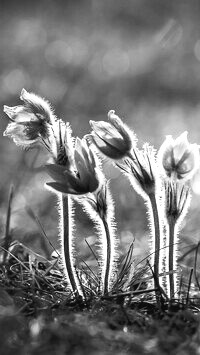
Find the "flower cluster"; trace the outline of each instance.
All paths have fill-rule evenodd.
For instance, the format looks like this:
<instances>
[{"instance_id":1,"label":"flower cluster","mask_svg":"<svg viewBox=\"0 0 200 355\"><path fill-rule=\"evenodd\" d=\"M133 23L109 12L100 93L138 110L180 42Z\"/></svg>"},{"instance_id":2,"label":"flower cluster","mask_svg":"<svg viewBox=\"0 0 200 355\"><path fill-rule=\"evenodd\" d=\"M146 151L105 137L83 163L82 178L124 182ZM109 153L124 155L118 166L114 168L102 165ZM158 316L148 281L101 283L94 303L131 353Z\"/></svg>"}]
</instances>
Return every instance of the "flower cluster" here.
<instances>
[{"instance_id":1,"label":"flower cluster","mask_svg":"<svg viewBox=\"0 0 200 355\"><path fill-rule=\"evenodd\" d=\"M195 144L190 144L187 138L187 132L182 133L178 138L174 139L170 136L166 137L158 152L147 143L140 150L137 146L137 137L112 109L108 114L108 122L102 121L90 121L92 132L81 139L72 137L71 126L56 117L48 101L23 89L20 98L23 104L12 107L4 106L4 111L9 117L11 121L3 134L12 138L16 144L28 149L36 144L42 144L48 152L52 163L46 165L46 169L53 181L47 182L46 186L54 191L60 198L61 231L63 264L65 265L65 274L71 287L72 292L77 295L83 295L77 275L73 253L73 240L72 226L73 210L71 202L74 198L79 201L95 224L99 235L101 252L100 266L101 290L104 295L110 292L114 283L115 268L118 258L116 247L118 243L116 239L114 216L114 206L109 189L109 185L101 170L101 164L95 153L97 151L110 159L114 160L114 164L127 176L136 192L142 196L148 210L151 232L150 241L151 245L152 265L157 303L161 299L158 294L160 279L165 292L172 300L177 293L177 283L179 279L177 258L178 252L178 235L180 223L185 216L190 202L190 181L199 168L199 146Z\"/></svg>"}]
</instances>

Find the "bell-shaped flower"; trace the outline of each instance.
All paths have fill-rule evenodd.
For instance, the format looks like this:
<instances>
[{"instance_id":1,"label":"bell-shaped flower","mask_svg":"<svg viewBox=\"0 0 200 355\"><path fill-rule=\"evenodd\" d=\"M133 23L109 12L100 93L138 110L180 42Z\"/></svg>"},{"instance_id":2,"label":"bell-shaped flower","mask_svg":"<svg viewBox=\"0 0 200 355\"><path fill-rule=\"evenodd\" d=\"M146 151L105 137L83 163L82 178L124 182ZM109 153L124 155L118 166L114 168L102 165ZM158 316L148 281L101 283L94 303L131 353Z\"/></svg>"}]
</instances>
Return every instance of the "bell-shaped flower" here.
<instances>
[{"instance_id":1,"label":"bell-shaped flower","mask_svg":"<svg viewBox=\"0 0 200 355\"><path fill-rule=\"evenodd\" d=\"M4 111L8 116L12 122L8 124L7 128L3 134L12 138L17 145L28 147L37 142L47 139L49 135L50 128L50 124L55 123L55 117L49 103L40 97L32 93L28 93L24 88L21 93L20 99L23 101L23 105L13 106L15 107L4 106Z\"/></svg>"},{"instance_id":2,"label":"bell-shaped flower","mask_svg":"<svg viewBox=\"0 0 200 355\"><path fill-rule=\"evenodd\" d=\"M74 160L74 164L75 170L73 171L66 166L57 164L50 164L46 166L49 174L56 182L49 182L45 185L59 192L70 194L79 195L88 193L96 191L99 187L101 183L101 172L97 161L95 157L93 152L84 139L80 140L81 139L77 138L75 143Z\"/></svg>"},{"instance_id":3,"label":"bell-shaped flower","mask_svg":"<svg viewBox=\"0 0 200 355\"><path fill-rule=\"evenodd\" d=\"M178 138L174 140L171 136L167 136L165 141L161 146L158 153L158 159L162 172L168 177L174 180L178 179L178 180L182 179L187 180L191 179L194 174L199 168L199 161L200 157L199 152L199 148L197 144L189 144L187 137L188 131L183 132Z\"/></svg>"},{"instance_id":4,"label":"bell-shaped flower","mask_svg":"<svg viewBox=\"0 0 200 355\"><path fill-rule=\"evenodd\" d=\"M91 134L87 136L92 143L94 143L101 153L112 159L120 159L130 154L130 152L137 142L136 137L132 131L122 121L116 114L115 116L115 111L111 110L108 114L108 122L102 121L90 121L90 124L93 130Z\"/></svg>"}]
</instances>

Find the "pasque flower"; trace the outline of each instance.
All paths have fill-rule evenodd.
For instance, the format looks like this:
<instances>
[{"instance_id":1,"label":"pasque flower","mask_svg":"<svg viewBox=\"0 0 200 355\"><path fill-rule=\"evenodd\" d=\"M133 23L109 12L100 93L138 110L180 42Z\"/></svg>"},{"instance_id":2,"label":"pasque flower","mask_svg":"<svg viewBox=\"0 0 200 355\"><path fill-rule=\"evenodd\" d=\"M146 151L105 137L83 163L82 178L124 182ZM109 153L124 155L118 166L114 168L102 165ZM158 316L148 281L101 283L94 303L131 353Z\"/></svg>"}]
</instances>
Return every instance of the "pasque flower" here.
<instances>
[{"instance_id":1,"label":"pasque flower","mask_svg":"<svg viewBox=\"0 0 200 355\"><path fill-rule=\"evenodd\" d=\"M185 215L187 211L190 200L190 189L189 185L185 184L181 184L180 182L168 181L166 182L165 183L165 193L166 197L165 202L165 211L166 217L168 220L172 219L176 222L181 218L182 220Z\"/></svg>"},{"instance_id":2,"label":"pasque flower","mask_svg":"<svg viewBox=\"0 0 200 355\"><path fill-rule=\"evenodd\" d=\"M90 147L88 147L86 140L77 138L75 143L74 158L73 167L74 165L74 170L69 168L64 165L54 164L50 164L46 166L47 170L49 174L56 182L48 182L47 185L57 191L67 194L79 195L91 192L97 190L100 184L100 179L101 173L98 167L98 163Z\"/></svg>"},{"instance_id":3,"label":"pasque flower","mask_svg":"<svg viewBox=\"0 0 200 355\"><path fill-rule=\"evenodd\" d=\"M149 224L151 231L150 240L153 269L156 276L154 281L156 288L159 281L159 277L161 266L160 250L162 247L163 240L160 210L159 193L160 185L158 177L159 177L156 156L156 150L147 143L144 145L142 150L135 148L131 158L129 157L123 160L123 163L116 164L125 174L128 178L131 184L138 194L142 196L146 202L147 208L148 210ZM158 296L156 292L156 296L158 300Z\"/></svg>"},{"instance_id":4,"label":"pasque flower","mask_svg":"<svg viewBox=\"0 0 200 355\"><path fill-rule=\"evenodd\" d=\"M55 117L49 103L45 100L38 96L23 89L20 98L23 102L23 104L14 107L4 106L4 112L8 115L12 122L8 124L7 128L3 134L12 138L17 145L20 145L25 147L29 147L33 144L39 141L47 138L49 134L49 124L51 124L55 121Z\"/></svg>"},{"instance_id":5,"label":"pasque flower","mask_svg":"<svg viewBox=\"0 0 200 355\"><path fill-rule=\"evenodd\" d=\"M84 209L88 215L93 221L96 227L96 229L99 235L99 250L100 280L101 280L100 287L104 295L111 291L113 286L116 273L116 268L118 260L118 255L117 248L118 244L116 236L115 227L114 208L114 204L111 196L109 187L109 183L102 174L102 183L98 190L97 190L92 193L87 194L87 196L82 196L78 197L79 202L83 205Z\"/></svg>"},{"instance_id":6,"label":"pasque flower","mask_svg":"<svg viewBox=\"0 0 200 355\"><path fill-rule=\"evenodd\" d=\"M90 140L99 149L101 153L112 159L120 159L124 157L129 154L135 144L136 140L135 136L128 127L124 124L120 118L116 115L114 110L110 110L108 114L108 122L102 121L90 121L90 124L93 130L91 134L87 136Z\"/></svg>"},{"instance_id":7,"label":"pasque flower","mask_svg":"<svg viewBox=\"0 0 200 355\"><path fill-rule=\"evenodd\" d=\"M155 192L155 183L158 172L155 155L157 154L154 148L146 143L143 147L143 150L134 149L133 159L124 159L122 164L116 164L125 174L129 178L130 182L139 194L143 196L146 199L148 195Z\"/></svg>"},{"instance_id":8,"label":"pasque flower","mask_svg":"<svg viewBox=\"0 0 200 355\"><path fill-rule=\"evenodd\" d=\"M180 286L180 272L178 268L179 244L178 245L179 237L179 232L181 223L185 216L187 212L190 202L191 198L190 187L187 183L177 182L171 181L169 180L165 182L164 186L165 190L165 207L166 227L167 239L168 243L166 251L168 254L169 280L169 287L167 287L167 291L171 299L177 296L178 291Z\"/></svg>"},{"instance_id":9,"label":"pasque flower","mask_svg":"<svg viewBox=\"0 0 200 355\"><path fill-rule=\"evenodd\" d=\"M160 163L160 166L166 176L170 178L181 179L189 180L194 174L197 170L199 166L199 158L200 160L199 152L199 148L197 144L189 144L187 137L188 131L183 132L178 138L174 140L171 136L166 136L166 139L160 148L158 155L158 159Z\"/></svg>"}]
</instances>

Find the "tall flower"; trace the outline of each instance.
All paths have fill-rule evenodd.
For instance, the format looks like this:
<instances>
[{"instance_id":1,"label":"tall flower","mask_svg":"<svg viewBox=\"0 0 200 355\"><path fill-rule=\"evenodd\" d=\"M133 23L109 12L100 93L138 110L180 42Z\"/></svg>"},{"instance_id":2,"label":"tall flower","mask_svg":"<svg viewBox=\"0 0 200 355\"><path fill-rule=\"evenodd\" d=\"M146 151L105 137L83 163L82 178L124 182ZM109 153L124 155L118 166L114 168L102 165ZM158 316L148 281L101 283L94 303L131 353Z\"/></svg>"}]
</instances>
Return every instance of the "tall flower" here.
<instances>
[{"instance_id":1,"label":"tall flower","mask_svg":"<svg viewBox=\"0 0 200 355\"><path fill-rule=\"evenodd\" d=\"M51 170L55 173L54 169L60 177L58 171L66 170L70 173L74 167L74 141L71 135L71 129L68 123L65 123L56 117L48 101L32 93L29 93L23 89L20 98L24 104L13 107L4 106L4 110L11 120L4 134L11 137L17 145L28 148L37 143L41 143L46 148L53 163ZM63 273L68 282L69 288L73 293L75 295L82 295L81 285L77 276L73 251L73 202L69 196L59 192L57 194L59 201L60 229L61 249L61 260L63 264Z\"/></svg>"},{"instance_id":2,"label":"tall flower","mask_svg":"<svg viewBox=\"0 0 200 355\"><path fill-rule=\"evenodd\" d=\"M70 165L73 169L69 169L66 165L50 164L46 166L47 170L49 174L56 182L48 182L47 185L57 191L62 193L67 194L79 195L88 193L93 192L99 188L100 182L101 173L99 169L97 161L90 147L88 147L86 140L77 138L76 140L74 154L74 169L72 164Z\"/></svg>"},{"instance_id":3,"label":"tall flower","mask_svg":"<svg viewBox=\"0 0 200 355\"><path fill-rule=\"evenodd\" d=\"M162 250L164 241L162 227L162 218L160 210L160 188L158 168L156 158L156 151L153 147L146 143L144 145L142 150L134 149L132 157L127 159L123 159L123 163L116 164L123 172L128 178L131 184L138 194L140 194L143 198L145 200L148 211L149 223L151 230L151 237L150 241L152 260L153 267L155 278L155 287L157 288L159 281L159 275L162 270L161 259L162 259L160 250Z\"/></svg>"},{"instance_id":4,"label":"tall flower","mask_svg":"<svg viewBox=\"0 0 200 355\"><path fill-rule=\"evenodd\" d=\"M176 179L181 180L181 179L188 180L192 178L192 177L199 167L199 158L200 160L199 152L199 148L197 144L189 144L187 137L188 131L183 132L178 138L174 140L171 136L166 136L166 139L163 144L162 144L158 153L158 158L163 174L172 179Z\"/></svg>"},{"instance_id":5,"label":"tall flower","mask_svg":"<svg viewBox=\"0 0 200 355\"><path fill-rule=\"evenodd\" d=\"M52 109L49 103L44 99L38 96L33 93L30 93L23 89L20 98L23 102L23 104L14 107L4 106L4 112L8 115L12 122L8 124L7 128L3 134L12 138L16 144L27 148L38 142L42 142L48 138L50 125L55 122L55 117Z\"/></svg>"},{"instance_id":6,"label":"tall flower","mask_svg":"<svg viewBox=\"0 0 200 355\"><path fill-rule=\"evenodd\" d=\"M100 188L92 193L90 193L86 196L82 196L77 199L83 206L85 210L88 215L93 221L96 227L99 237L100 263L100 269L101 289L103 294L106 294L111 291L114 282L118 257L117 248L118 244L116 236L115 227L114 208L114 204L110 193L108 180L107 182L105 178L103 178Z\"/></svg>"},{"instance_id":7,"label":"tall flower","mask_svg":"<svg viewBox=\"0 0 200 355\"><path fill-rule=\"evenodd\" d=\"M130 153L136 142L136 137L133 132L129 129L127 125L124 124L120 118L116 115L114 110L110 110L108 114L108 122L102 121L97 122L93 121L90 121L90 124L93 130L91 134L87 136L93 144L94 143L101 153L112 159L120 159L130 154Z\"/></svg>"},{"instance_id":8,"label":"tall flower","mask_svg":"<svg viewBox=\"0 0 200 355\"><path fill-rule=\"evenodd\" d=\"M167 260L169 271L169 282L167 282L167 292L171 299L176 296L180 285L178 284L180 280L180 273L178 270L178 254L179 250L178 245L180 225L186 214L188 210L191 198L190 188L188 184L179 182L170 181L166 181L164 185L165 191L165 206L166 228L167 237L168 243L167 247L168 256Z\"/></svg>"}]
</instances>

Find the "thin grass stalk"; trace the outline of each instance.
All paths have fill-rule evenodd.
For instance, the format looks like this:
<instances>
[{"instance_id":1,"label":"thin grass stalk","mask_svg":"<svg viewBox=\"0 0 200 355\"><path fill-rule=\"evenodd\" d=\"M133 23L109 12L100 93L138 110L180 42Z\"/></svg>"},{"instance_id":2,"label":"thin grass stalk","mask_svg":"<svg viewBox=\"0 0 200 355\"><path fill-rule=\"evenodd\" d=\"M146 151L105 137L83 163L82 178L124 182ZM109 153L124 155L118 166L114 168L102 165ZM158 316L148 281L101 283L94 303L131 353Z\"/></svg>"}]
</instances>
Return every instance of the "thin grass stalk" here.
<instances>
[{"instance_id":1,"label":"thin grass stalk","mask_svg":"<svg viewBox=\"0 0 200 355\"><path fill-rule=\"evenodd\" d=\"M9 193L8 203L7 212L6 222L5 231L5 235L4 244L3 246L5 249L6 250L3 255L3 263L5 263L6 262L7 252L11 243L12 239L12 237L10 233L10 225L11 213L12 203L13 199L14 189L13 185L11 185Z\"/></svg>"},{"instance_id":2,"label":"thin grass stalk","mask_svg":"<svg viewBox=\"0 0 200 355\"><path fill-rule=\"evenodd\" d=\"M71 291L77 296L82 294L80 284L77 276L76 271L74 264L73 247L73 205L71 197L68 195L62 194L59 194L60 206L59 210L60 214L60 226L61 248L61 254L63 266L63 270L66 278L70 286Z\"/></svg>"}]
</instances>

